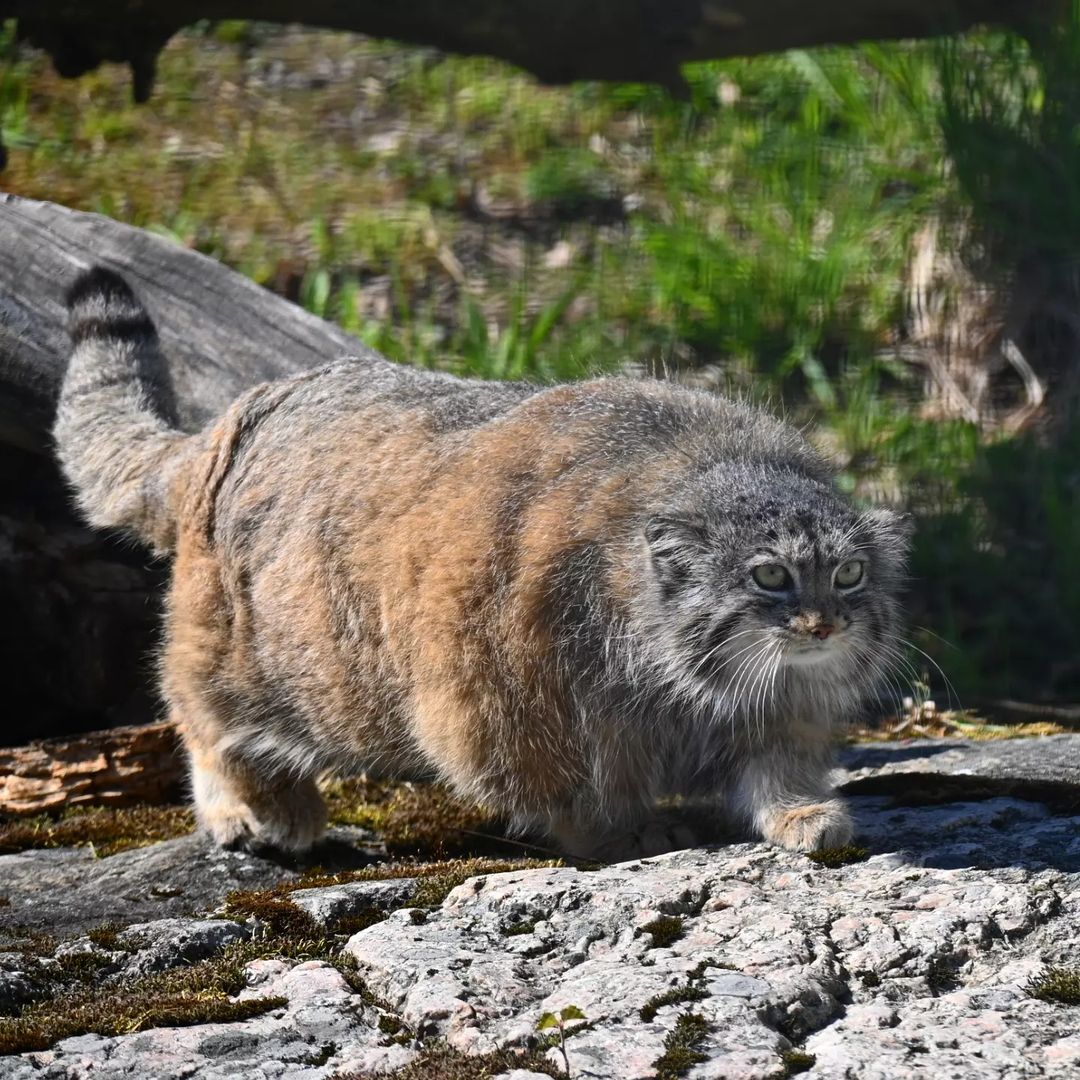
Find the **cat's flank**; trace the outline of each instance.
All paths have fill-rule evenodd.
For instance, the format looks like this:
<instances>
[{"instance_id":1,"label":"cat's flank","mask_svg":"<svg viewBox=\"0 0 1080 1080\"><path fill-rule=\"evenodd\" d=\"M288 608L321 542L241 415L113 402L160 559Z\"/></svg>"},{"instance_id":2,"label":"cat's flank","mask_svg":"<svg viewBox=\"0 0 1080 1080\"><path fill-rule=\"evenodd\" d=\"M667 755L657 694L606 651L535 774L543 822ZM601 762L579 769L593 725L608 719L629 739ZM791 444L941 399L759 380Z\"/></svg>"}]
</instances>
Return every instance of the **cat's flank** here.
<instances>
[{"instance_id":1,"label":"cat's flank","mask_svg":"<svg viewBox=\"0 0 1080 1080\"><path fill-rule=\"evenodd\" d=\"M189 750L197 816L217 842L305 850L322 835L326 815L315 779L327 770L431 775L573 853L609 858L647 853L678 843L650 824L657 798L676 793L714 798L763 838L797 850L842 844L851 834L849 815L829 786L830 736L883 676L894 658L906 529L890 511L857 512L838 493L828 466L791 427L747 405L659 382L606 379L550 387L470 381L384 362L350 361L252 389L199 434L176 432L159 416L150 387L160 366L154 325L122 278L98 268L80 276L69 296L74 347L54 430L60 458L89 521L128 530L175 559L161 663L163 695Z\"/></svg>"}]
</instances>

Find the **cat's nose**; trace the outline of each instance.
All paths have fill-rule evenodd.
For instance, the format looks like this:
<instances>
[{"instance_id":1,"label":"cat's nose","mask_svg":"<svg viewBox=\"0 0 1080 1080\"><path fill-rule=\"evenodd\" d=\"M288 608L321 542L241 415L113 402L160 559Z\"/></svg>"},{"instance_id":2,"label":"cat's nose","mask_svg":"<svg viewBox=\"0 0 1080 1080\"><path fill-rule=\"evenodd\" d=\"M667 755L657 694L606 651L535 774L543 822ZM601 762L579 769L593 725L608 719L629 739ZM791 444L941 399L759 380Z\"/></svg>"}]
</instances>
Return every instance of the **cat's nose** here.
<instances>
[{"instance_id":1,"label":"cat's nose","mask_svg":"<svg viewBox=\"0 0 1080 1080\"><path fill-rule=\"evenodd\" d=\"M822 622L813 627L810 632L816 638L823 641L833 634L835 630L835 626L830 623Z\"/></svg>"}]
</instances>

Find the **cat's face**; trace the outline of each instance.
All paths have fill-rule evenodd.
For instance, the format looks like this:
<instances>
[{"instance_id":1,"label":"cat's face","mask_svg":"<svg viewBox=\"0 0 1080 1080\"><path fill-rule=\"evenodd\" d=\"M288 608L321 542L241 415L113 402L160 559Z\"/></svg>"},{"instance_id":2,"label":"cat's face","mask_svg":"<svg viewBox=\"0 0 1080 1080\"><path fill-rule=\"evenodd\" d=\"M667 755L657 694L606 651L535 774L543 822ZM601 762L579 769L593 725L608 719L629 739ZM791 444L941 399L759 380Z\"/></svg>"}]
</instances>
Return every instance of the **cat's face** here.
<instances>
[{"instance_id":1,"label":"cat's face","mask_svg":"<svg viewBox=\"0 0 1080 1080\"><path fill-rule=\"evenodd\" d=\"M706 689L742 697L766 694L769 682L786 673L807 680L851 680L853 693L871 686L896 655L897 595L903 575L907 528L889 511L858 512L824 488L800 477L778 476L771 485L736 483L706 492L695 511L655 516L644 529L656 585L655 599L683 677Z\"/></svg>"}]
</instances>

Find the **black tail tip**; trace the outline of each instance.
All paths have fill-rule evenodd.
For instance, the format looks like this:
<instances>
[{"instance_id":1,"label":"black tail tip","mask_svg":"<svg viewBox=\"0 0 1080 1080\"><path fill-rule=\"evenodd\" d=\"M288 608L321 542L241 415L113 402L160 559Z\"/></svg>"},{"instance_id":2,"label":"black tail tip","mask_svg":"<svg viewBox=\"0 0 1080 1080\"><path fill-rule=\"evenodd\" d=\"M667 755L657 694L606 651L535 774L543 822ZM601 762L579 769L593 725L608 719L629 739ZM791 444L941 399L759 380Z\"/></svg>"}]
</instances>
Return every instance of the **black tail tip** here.
<instances>
[{"instance_id":1,"label":"black tail tip","mask_svg":"<svg viewBox=\"0 0 1080 1080\"><path fill-rule=\"evenodd\" d=\"M111 301L130 306L141 307L135 295L122 276L107 268L99 265L82 272L68 289L65 299L69 310L88 301Z\"/></svg>"}]
</instances>

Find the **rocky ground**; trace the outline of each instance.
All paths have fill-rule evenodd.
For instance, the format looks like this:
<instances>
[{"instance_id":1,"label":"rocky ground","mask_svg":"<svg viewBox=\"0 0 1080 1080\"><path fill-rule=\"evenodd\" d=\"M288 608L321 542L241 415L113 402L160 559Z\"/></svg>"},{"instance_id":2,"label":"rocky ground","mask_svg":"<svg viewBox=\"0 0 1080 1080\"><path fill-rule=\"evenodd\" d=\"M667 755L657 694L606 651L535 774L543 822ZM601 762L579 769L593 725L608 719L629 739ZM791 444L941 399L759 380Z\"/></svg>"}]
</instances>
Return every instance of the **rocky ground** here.
<instances>
[{"instance_id":1,"label":"rocky ground","mask_svg":"<svg viewBox=\"0 0 1080 1080\"><path fill-rule=\"evenodd\" d=\"M737 843L597 869L550 866L474 876L452 888L454 877L379 880L379 869L319 877L248 855L213 852L193 836L98 859L87 848L29 851L0 858L0 1045L20 1052L0 1057L1 1080L221 1077L333 1078L398 1072L403 1077L572 1077L819 1078L1009 1078L1080 1075L1080 734L985 743L951 740L865 745L846 751L844 781L856 811L861 848L829 853L824 862L755 844ZM338 829L336 859L363 862L363 836Z\"/></svg>"}]
</instances>

